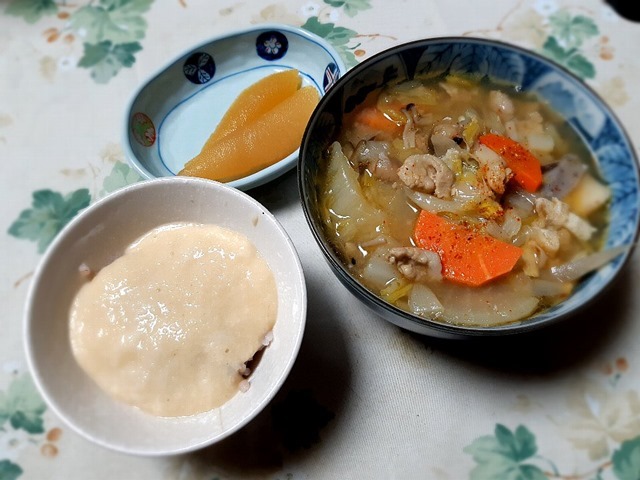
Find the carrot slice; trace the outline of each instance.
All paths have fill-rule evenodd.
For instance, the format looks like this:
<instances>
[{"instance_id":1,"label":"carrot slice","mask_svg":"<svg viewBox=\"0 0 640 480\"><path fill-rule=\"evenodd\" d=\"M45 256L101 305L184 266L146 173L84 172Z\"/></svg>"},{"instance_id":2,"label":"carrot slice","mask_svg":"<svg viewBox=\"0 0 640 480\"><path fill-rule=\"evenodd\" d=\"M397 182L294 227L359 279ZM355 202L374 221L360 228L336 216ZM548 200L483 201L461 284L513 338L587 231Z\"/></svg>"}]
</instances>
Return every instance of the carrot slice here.
<instances>
[{"instance_id":1,"label":"carrot slice","mask_svg":"<svg viewBox=\"0 0 640 480\"><path fill-rule=\"evenodd\" d=\"M375 107L363 107L356 112L354 118L354 122L360 123L366 125L375 130L391 133L394 134L402 130L399 125L387 117L379 110Z\"/></svg>"},{"instance_id":2,"label":"carrot slice","mask_svg":"<svg viewBox=\"0 0 640 480\"><path fill-rule=\"evenodd\" d=\"M514 174L513 180L529 192L535 192L541 185L543 180L540 162L532 153L519 143L507 137L494 134L486 134L480 136L478 139L480 143L486 146L503 157L507 164Z\"/></svg>"},{"instance_id":3,"label":"carrot slice","mask_svg":"<svg viewBox=\"0 0 640 480\"><path fill-rule=\"evenodd\" d=\"M472 286L478 286L511 271L522 254L522 248L506 243L467 227L449 221L435 214L423 210L419 215L414 231L414 239L418 247L435 252L439 255L441 260L443 277L455 282Z\"/></svg>"},{"instance_id":4,"label":"carrot slice","mask_svg":"<svg viewBox=\"0 0 640 480\"><path fill-rule=\"evenodd\" d=\"M204 147L200 154L188 161L178 175L201 177L224 182L231 181L256 172L283 159L295 151L299 146L307 123L319 99L319 92L312 86L307 86L302 88L251 123Z\"/></svg>"}]
</instances>

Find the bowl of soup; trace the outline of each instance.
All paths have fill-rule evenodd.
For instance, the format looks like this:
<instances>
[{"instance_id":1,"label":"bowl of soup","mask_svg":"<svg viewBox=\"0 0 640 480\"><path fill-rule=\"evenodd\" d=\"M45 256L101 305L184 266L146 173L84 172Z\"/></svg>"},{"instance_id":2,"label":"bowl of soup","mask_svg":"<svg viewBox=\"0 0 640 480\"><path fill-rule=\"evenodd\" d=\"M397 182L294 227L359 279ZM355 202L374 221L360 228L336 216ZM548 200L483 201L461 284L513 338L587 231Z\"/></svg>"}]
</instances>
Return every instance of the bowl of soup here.
<instances>
[{"instance_id":1,"label":"bowl of soup","mask_svg":"<svg viewBox=\"0 0 640 480\"><path fill-rule=\"evenodd\" d=\"M291 240L276 218L254 198L225 184L197 178L168 177L143 181L113 192L81 212L63 229L44 255L34 275L26 302L24 339L26 356L35 383L50 408L72 429L93 443L124 453L149 456L180 454L219 442L247 424L267 406L286 379L297 357L306 322L306 290L301 264Z\"/></svg>"},{"instance_id":2,"label":"bowl of soup","mask_svg":"<svg viewBox=\"0 0 640 480\"><path fill-rule=\"evenodd\" d=\"M579 78L550 60L517 46L487 39L460 37L420 40L388 49L364 61L342 77L319 103L304 133L297 178L305 217L323 255L337 277L354 296L386 320L413 332L446 338L489 336L526 332L555 323L584 309L614 282L632 254L639 228L638 159L623 126L605 102Z\"/></svg>"}]
</instances>

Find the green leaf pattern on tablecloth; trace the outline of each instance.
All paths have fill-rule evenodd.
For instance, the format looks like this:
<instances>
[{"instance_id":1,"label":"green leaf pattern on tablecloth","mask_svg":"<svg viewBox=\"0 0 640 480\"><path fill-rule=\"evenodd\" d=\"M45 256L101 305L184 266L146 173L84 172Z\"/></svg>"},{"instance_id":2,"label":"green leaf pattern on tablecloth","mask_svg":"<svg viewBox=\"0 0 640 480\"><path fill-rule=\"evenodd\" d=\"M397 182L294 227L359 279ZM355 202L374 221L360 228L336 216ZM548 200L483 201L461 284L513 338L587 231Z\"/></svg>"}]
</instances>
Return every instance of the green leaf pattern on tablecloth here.
<instances>
[{"instance_id":1,"label":"green leaf pattern on tablecloth","mask_svg":"<svg viewBox=\"0 0 640 480\"><path fill-rule=\"evenodd\" d=\"M79 61L78 66L90 69L92 78L98 83L106 83L112 78L124 67L131 67L135 62L135 58L134 54L142 49L138 42L134 42L123 44L114 44L110 41L106 40L96 44L84 43L84 55Z\"/></svg>"},{"instance_id":2,"label":"green leaf pattern on tablecloth","mask_svg":"<svg viewBox=\"0 0 640 480\"><path fill-rule=\"evenodd\" d=\"M4 427L7 422L16 430L22 429L29 433L34 434L44 433L44 425L42 416L46 409L46 405L41 399L30 378L27 373L13 380L6 392L0 391L0 427Z\"/></svg>"},{"instance_id":3,"label":"green leaf pattern on tablecloth","mask_svg":"<svg viewBox=\"0 0 640 480\"><path fill-rule=\"evenodd\" d=\"M613 470L617 479L622 480L635 480L640 479L640 436L631 440L623 442L618 450L615 451L612 457Z\"/></svg>"},{"instance_id":4,"label":"green leaf pattern on tablecloth","mask_svg":"<svg viewBox=\"0 0 640 480\"><path fill-rule=\"evenodd\" d=\"M36 191L32 195L32 205L30 209L25 209L9 228L8 233L14 237L37 242L38 252L42 253L61 229L81 210L89 205L92 199L88 189L84 188L75 191L64 196L60 193L48 189ZM125 186L142 180L141 176L127 164L117 160L110 173L103 180L103 184L98 196L103 196Z\"/></svg>"},{"instance_id":5,"label":"green leaf pattern on tablecloth","mask_svg":"<svg viewBox=\"0 0 640 480\"><path fill-rule=\"evenodd\" d=\"M354 17L361 11L366 10L371 8L370 0L323 0L326 4L336 8L343 8L345 13L350 17Z\"/></svg>"},{"instance_id":6,"label":"green leaf pattern on tablecloth","mask_svg":"<svg viewBox=\"0 0 640 480\"><path fill-rule=\"evenodd\" d=\"M14 377L5 391L0 391L0 432L9 439L9 444L15 444L20 436L18 432L23 431L28 435L24 445L31 445L39 447L41 444L50 448L56 448L50 443L43 443L51 441L55 443L55 439L44 435L45 429L43 416L47 409L46 405L40 396L30 376L25 373ZM14 462L15 459L0 458L0 480L15 480L23 474L23 468Z\"/></svg>"},{"instance_id":7,"label":"green leaf pattern on tablecloth","mask_svg":"<svg viewBox=\"0 0 640 480\"><path fill-rule=\"evenodd\" d=\"M135 54L143 48L139 42L146 36L147 23L143 15L148 11L153 0L99 0L80 7L70 13L68 23L64 29L74 33L76 37L83 39L84 54L78 63L78 67L89 69L92 78L98 83L107 83L123 68L130 68L135 62ZM56 14L60 7L52 0L13 0L5 10L7 14L21 17L29 23L34 23L45 16ZM72 7L62 3L67 9Z\"/></svg>"},{"instance_id":8,"label":"green leaf pattern on tablecloth","mask_svg":"<svg viewBox=\"0 0 640 480\"><path fill-rule=\"evenodd\" d=\"M6 9L6 14L22 17L27 23L34 23L41 19L44 16L56 14L58 10L56 3L52 0L13 0Z\"/></svg>"},{"instance_id":9,"label":"green leaf pattern on tablecloth","mask_svg":"<svg viewBox=\"0 0 640 480\"><path fill-rule=\"evenodd\" d=\"M497 424L493 434L479 437L462 450L471 456L476 464L470 473L470 480L541 480L557 478L579 480L602 480L606 479L627 480L640 480L640 431L625 429L629 438L620 442L610 455L599 458L597 467L586 468L584 472L560 472L553 459L543 458L538 452L535 435L525 425L519 425L513 432L503 425ZM629 423L624 416L625 409L619 409L615 411L615 418L610 418L613 411L608 411L607 420L593 424L600 432L602 441L607 441L606 438L619 438L619 432L614 432L615 427ZM611 402L616 402L615 395L610 393ZM583 434L585 441L588 436L587 432ZM629 398L623 394L620 398ZM633 415L632 411L626 415Z\"/></svg>"},{"instance_id":10,"label":"green leaf pattern on tablecloth","mask_svg":"<svg viewBox=\"0 0 640 480\"><path fill-rule=\"evenodd\" d=\"M504 479L523 480L543 480L547 478L540 468L530 463L524 463L536 455L537 449L534 435L525 427L521 425L513 432L503 425L497 424L493 435L484 436L477 439L470 445L464 449L465 453L471 454L477 465L470 474L470 480Z\"/></svg>"},{"instance_id":11,"label":"green leaf pattern on tablecloth","mask_svg":"<svg viewBox=\"0 0 640 480\"><path fill-rule=\"evenodd\" d=\"M88 43L93 44L108 41L115 45L131 43L143 39L148 25L142 15L149 9L153 0L100 0L96 6L92 4L80 8L72 14L70 21L71 27L76 31L85 31L84 40Z\"/></svg>"},{"instance_id":12,"label":"green leaf pattern on tablecloth","mask_svg":"<svg viewBox=\"0 0 640 480\"><path fill-rule=\"evenodd\" d=\"M20 477L23 472L22 468L14 463L8 460L2 460L0 463L0 480L15 480Z\"/></svg>"},{"instance_id":13,"label":"green leaf pattern on tablecloth","mask_svg":"<svg viewBox=\"0 0 640 480\"><path fill-rule=\"evenodd\" d=\"M70 21L71 28L77 32L83 32L84 44L84 56L80 59L78 66L90 69L92 78L99 83L106 83L112 78L124 67L131 67L135 61L134 54L142 49L138 41L144 38L148 24L142 15L150 8L152 0L101 0L98 5L90 5L82 7L72 14Z\"/></svg>"},{"instance_id":14,"label":"green leaf pattern on tablecloth","mask_svg":"<svg viewBox=\"0 0 640 480\"><path fill-rule=\"evenodd\" d=\"M103 188L100 193L100 197L117 190L130 184L132 184L142 180L142 177L133 169L128 165L122 162L117 162L114 166L111 172L103 181Z\"/></svg>"},{"instance_id":15,"label":"green leaf pattern on tablecloth","mask_svg":"<svg viewBox=\"0 0 640 480\"><path fill-rule=\"evenodd\" d=\"M81 210L90 204L91 198L88 189L82 188L63 196L61 193L46 189L33 192L31 208L23 210L10 227L8 233L12 236L37 242L38 252L42 253L61 229Z\"/></svg>"},{"instance_id":16,"label":"green leaf pattern on tablecloth","mask_svg":"<svg viewBox=\"0 0 640 480\"><path fill-rule=\"evenodd\" d=\"M595 66L582 54L581 49L586 40L599 35L599 29L593 20L583 15L572 16L567 10L560 10L549 18L550 34L543 46L543 53L552 59L561 64L583 79L595 78Z\"/></svg>"},{"instance_id":17,"label":"green leaf pattern on tablecloth","mask_svg":"<svg viewBox=\"0 0 640 480\"><path fill-rule=\"evenodd\" d=\"M315 16L311 16L301 27L325 39L334 46L345 62L347 68L357 64L357 60L351 48L347 45L358 33L345 27L336 26L334 23L323 23Z\"/></svg>"},{"instance_id":18,"label":"green leaf pattern on tablecloth","mask_svg":"<svg viewBox=\"0 0 640 480\"><path fill-rule=\"evenodd\" d=\"M620 449L615 452L610 462L605 462L600 468L596 469L597 475L593 477L593 472L562 476L551 460L546 460L537 455L537 449L535 437L528 428L520 424L513 433L505 425L497 424L493 435L482 436L473 441L470 445L464 448L464 452L471 455L476 465L470 473L469 480L546 480L552 478L592 479L596 478L601 479L604 470L608 465L612 465L615 478L622 480L637 480L640 476L640 437L623 443ZM534 462L542 463L543 459L545 464L551 466L552 471L546 471Z\"/></svg>"}]
</instances>

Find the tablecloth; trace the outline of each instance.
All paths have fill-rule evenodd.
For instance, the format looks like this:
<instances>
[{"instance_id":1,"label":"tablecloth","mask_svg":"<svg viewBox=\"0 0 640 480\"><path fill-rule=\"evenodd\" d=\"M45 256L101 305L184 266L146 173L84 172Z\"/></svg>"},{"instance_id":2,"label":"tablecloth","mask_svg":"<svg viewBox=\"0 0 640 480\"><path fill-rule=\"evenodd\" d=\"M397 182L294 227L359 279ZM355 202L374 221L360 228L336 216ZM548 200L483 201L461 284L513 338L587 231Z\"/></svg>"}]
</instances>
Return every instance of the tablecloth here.
<instances>
[{"instance_id":1,"label":"tablecloth","mask_svg":"<svg viewBox=\"0 0 640 480\"><path fill-rule=\"evenodd\" d=\"M276 397L251 423L220 443L192 454L157 458L123 455L92 444L71 431L48 409L30 379L22 344L24 302L33 273L48 244L74 215L108 193L141 179L124 159L121 143L124 107L134 89L152 73L191 46L232 30L266 22L301 26L333 43L349 67L386 48L418 38L453 35L487 37L509 41L558 61L594 88L615 111L635 144L640 146L640 56L640 24L622 17L607 4L597 0L482 0L457 2L445 0L289 0L257 2L242 0L1 0L0 5L0 300L2 312L0 343L0 479L281 479L417 478L443 480L526 479L632 480L640 478L640 307L636 291L640 266L636 255L617 283L590 309L565 324L522 337L467 342L443 341L408 333L382 320L356 301L331 273L308 229L301 210L294 171L249 192L276 215L293 240L302 261L309 293L306 335L291 374Z\"/></svg>"}]
</instances>

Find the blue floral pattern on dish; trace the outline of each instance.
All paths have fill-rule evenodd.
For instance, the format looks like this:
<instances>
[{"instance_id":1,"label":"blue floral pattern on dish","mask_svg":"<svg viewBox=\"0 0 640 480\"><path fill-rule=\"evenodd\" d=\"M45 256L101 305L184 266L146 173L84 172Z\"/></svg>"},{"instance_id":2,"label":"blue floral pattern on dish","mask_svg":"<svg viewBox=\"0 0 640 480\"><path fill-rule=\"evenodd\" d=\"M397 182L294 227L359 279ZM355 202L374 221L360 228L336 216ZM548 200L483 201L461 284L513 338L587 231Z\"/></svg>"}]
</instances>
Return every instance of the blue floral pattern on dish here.
<instances>
[{"instance_id":1,"label":"blue floral pattern on dish","mask_svg":"<svg viewBox=\"0 0 640 480\"><path fill-rule=\"evenodd\" d=\"M186 78L193 83L198 84L204 84L210 81L213 77L216 69L214 60L212 56L205 52L197 52L190 55L184 63L183 70Z\"/></svg>"},{"instance_id":2,"label":"blue floral pattern on dish","mask_svg":"<svg viewBox=\"0 0 640 480\"><path fill-rule=\"evenodd\" d=\"M446 44L437 44L425 49L419 59L415 70L417 75L428 75L440 74L452 71L464 72L469 71L477 72L482 76L493 78L498 78L505 82L513 84L522 84L526 71L526 64L521 55L507 50L501 50L482 45Z\"/></svg>"},{"instance_id":3,"label":"blue floral pattern on dish","mask_svg":"<svg viewBox=\"0 0 640 480\"><path fill-rule=\"evenodd\" d=\"M287 53L289 44L286 36L280 32L276 31L269 31L261 33L257 38L256 43L256 50L258 55L262 58L269 61L277 60L283 57Z\"/></svg>"},{"instance_id":4,"label":"blue floral pattern on dish","mask_svg":"<svg viewBox=\"0 0 640 480\"><path fill-rule=\"evenodd\" d=\"M336 82L340 75L340 71L337 65L333 63L329 63L325 69L323 80L323 88L325 92Z\"/></svg>"}]
</instances>

